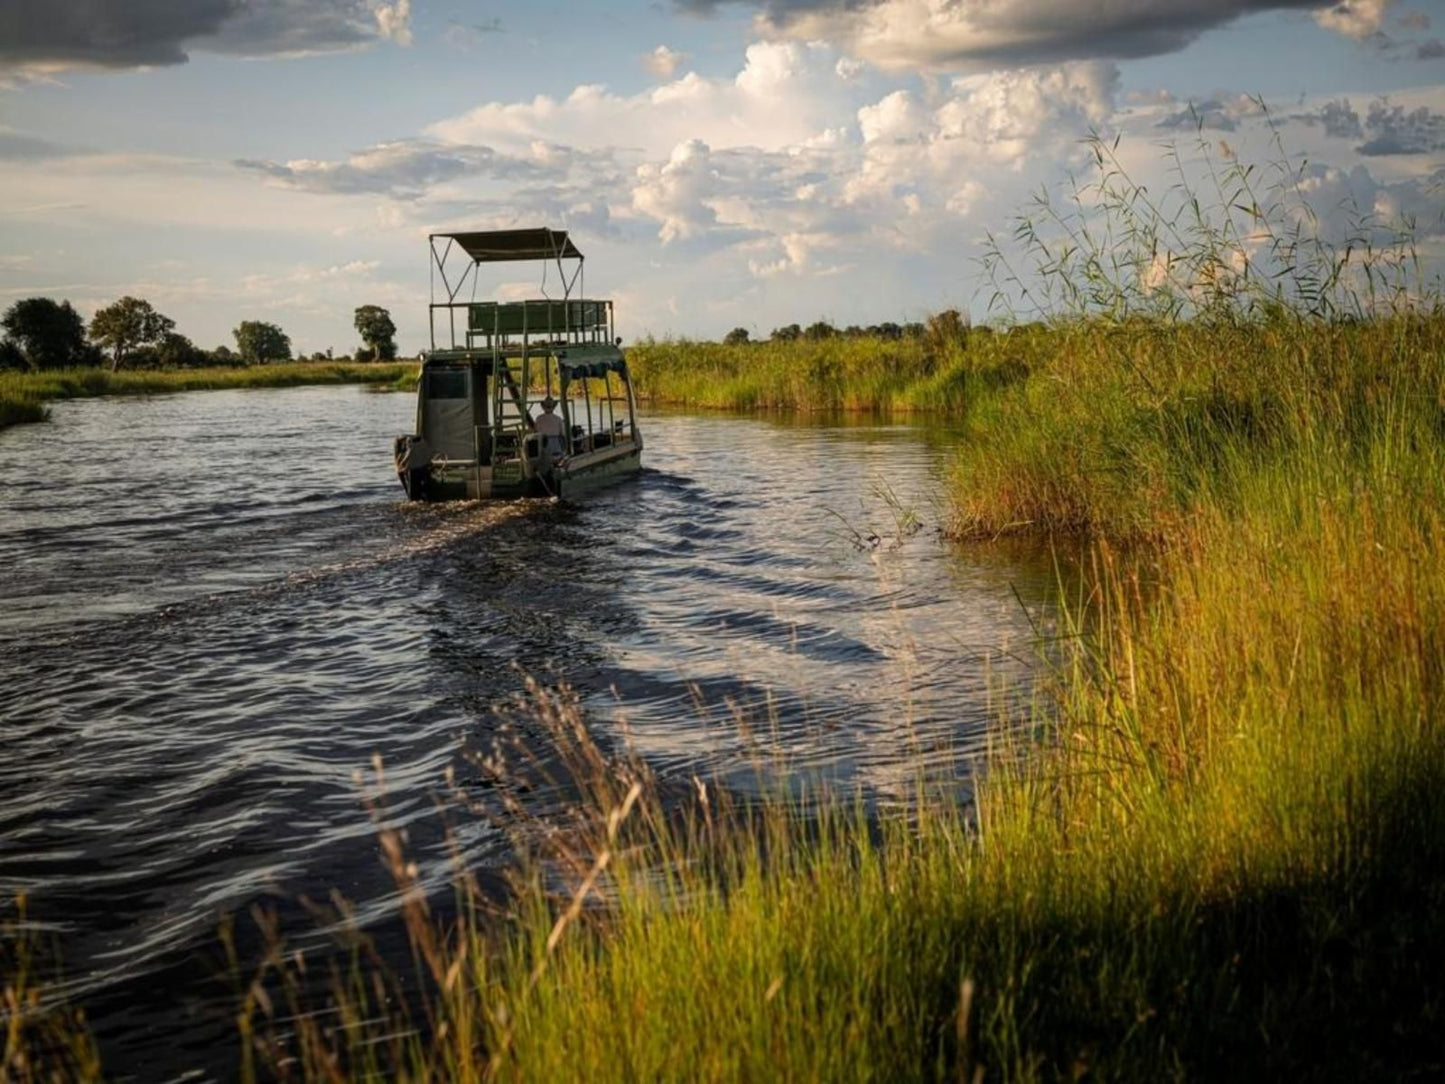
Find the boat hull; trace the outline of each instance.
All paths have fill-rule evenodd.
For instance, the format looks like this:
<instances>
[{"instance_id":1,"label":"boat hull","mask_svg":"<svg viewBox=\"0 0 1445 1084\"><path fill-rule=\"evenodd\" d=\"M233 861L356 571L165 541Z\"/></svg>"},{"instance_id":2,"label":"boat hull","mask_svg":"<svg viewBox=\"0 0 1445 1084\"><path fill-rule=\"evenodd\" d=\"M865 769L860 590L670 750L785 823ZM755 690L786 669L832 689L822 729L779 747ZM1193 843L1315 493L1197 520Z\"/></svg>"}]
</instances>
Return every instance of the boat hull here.
<instances>
[{"instance_id":1,"label":"boat hull","mask_svg":"<svg viewBox=\"0 0 1445 1084\"><path fill-rule=\"evenodd\" d=\"M517 476L470 464L433 464L423 476L400 474L403 487L410 499L431 502L475 500L507 500L530 497L570 498L614 484L638 473L641 468L641 442L624 444L574 457L547 470L535 469L531 463Z\"/></svg>"}]
</instances>

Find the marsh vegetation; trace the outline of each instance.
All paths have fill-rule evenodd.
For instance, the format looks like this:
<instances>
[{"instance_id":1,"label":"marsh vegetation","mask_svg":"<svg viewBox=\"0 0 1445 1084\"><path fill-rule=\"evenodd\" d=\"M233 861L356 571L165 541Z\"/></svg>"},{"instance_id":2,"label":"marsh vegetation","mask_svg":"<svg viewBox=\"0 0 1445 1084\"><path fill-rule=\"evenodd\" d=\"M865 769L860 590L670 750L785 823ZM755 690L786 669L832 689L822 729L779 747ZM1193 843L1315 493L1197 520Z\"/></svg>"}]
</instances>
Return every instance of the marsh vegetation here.
<instances>
[{"instance_id":1,"label":"marsh vegetation","mask_svg":"<svg viewBox=\"0 0 1445 1084\"><path fill-rule=\"evenodd\" d=\"M244 1070L292 1078L519 1079L1140 1079L1276 1075L1334 1079L1440 1072L1445 898L1445 606L1445 319L1402 238L1365 219L1338 245L1312 231L1286 165L1264 174L1225 162L1211 199L1184 187L1172 206L1154 204L1097 144L1098 186L1065 207L1037 206L985 268L1020 318L1007 332L723 345L654 343L632 353L638 384L658 400L714 407L949 411L965 428L948 486L952 533L963 540L1029 532L1086 547L1088 575L1064 601L1064 630L1040 646L1051 667L1025 709L1001 711L995 749L967 804L921 785L908 810L881 817L853 795L740 797L699 779L687 801L665 800L645 761L602 739L566 692L533 686L527 707L569 766L578 798L566 823L510 822L524 857L506 901L487 901L460 867L457 904L443 921L418 887L401 835L383 827L380 843L404 898L418 972L404 981L377 965L362 934L321 995L280 941L246 977L239 1016ZM493 762L494 812L519 812L508 791L527 782Z\"/></svg>"}]
</instances>

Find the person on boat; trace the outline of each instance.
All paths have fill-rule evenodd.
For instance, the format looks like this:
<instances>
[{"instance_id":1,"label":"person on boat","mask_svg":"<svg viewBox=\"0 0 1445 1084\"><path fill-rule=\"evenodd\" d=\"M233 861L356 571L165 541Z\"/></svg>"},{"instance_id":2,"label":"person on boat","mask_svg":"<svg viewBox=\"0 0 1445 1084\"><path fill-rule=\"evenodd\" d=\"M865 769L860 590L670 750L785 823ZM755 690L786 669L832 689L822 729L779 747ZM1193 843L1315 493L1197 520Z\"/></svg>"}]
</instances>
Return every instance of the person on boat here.
<instances>
[{"instance_id":1,"label":"person on boat","mask_svg":"<svg viewBox=\"0 0 1445 1084\"><path fill-rule=\"evenodd\" d=\"M542 449L551 455L553 460L560 458L565 454L565 445L564 441L565 425L563 418L554 412L558 402L549 394L541 402L542 412L534 421L534 428L542 442Z\"/></svg>"}]
</instances>

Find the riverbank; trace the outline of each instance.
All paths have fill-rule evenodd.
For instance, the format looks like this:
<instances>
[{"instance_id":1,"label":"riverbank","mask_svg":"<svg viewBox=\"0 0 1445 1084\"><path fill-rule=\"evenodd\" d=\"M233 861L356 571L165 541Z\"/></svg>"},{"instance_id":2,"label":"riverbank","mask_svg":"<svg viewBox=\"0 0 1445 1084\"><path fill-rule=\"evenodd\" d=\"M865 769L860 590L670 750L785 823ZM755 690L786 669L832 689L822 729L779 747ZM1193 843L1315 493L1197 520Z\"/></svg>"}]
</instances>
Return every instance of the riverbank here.
<instances>
[{"instance_id":1,"label":"riverbank","mask_svg":"<svg viewBox=\"0 0 1445 1084\"><path fill-rule=\"evenodd\" d=\"M745 810L701 784L687 815L667 814L643 765L611 763L579 737L584 723L566 703L539 693L534 712L578 765L590 833L538 854L507 931L464 924L442 937L417 903L411 929L434 982L435 1043L391 1050L416 1078L591 1079L972 1079L975 1072L1014 1079L1407 1075L1441 1070L1438 1024L1445 1009L1445 814L1435 799L1445 779L1445 584L1436 573L1445 541L1445 456L1439 434L1445 397L1437 322L1402 319L1369 324L1055 329L1052 350L1034 349L1026 372L976 399L950 490L960 535L1063 531L1094 540L1092 588L1074 603L1061 664L1028 717L1007 719L973 809L921 796L919 813L875 826L843 796L816 819L775 801ZM380 1033L317 1030L305 1037L318 1076L325 1056L362 1067ZM347 1017L364 1020L383 1008L353 985ZM409 884L399 840L388 838L400 883Z\"/></svg>"},{"instance_id":2,"label":"riverbank","mask_svg":"<svg viewBox=\"0 0 1445 1084\"><path fill-rule=\"evenodd\" d=\"M0 372L0 427L46 420L48 401L105 396L163 394L189 391L336 384L399 385L416 374L416 361L384 363L296 362L272 365L181 370L123 370L116 372L98 368L26 372Z\"/></svg>"},{"instance_id":3,"label":"riverbank","mask_svg":"<svg viewBox=\"0 0 1445 1084\"><path fill-rule=\"evenodd\" d=\"M305 1012L305 978L279 945L242 1002L243 1057L308 1077L398 1075L419 1079L890 1079L995 1078L1366 1077L1438 1074L1445 998L1445 809L1445 583L1437 573L1445 543L1445 331L1439 321L1401 318L1360 323L1078 324L992 337L960 371L1006 374L962 383L964 436L948 486L955 535L1062 534L1093 546L1093 572L1052 652L1059 661L1030 711L1001 718L997 747L971 807L921 794L916 813L873 822L845 795L806 819L781 800L746 805L698 779L681 811L641 762L611 760L586 738L586 721L566 698L534 690L531 715L572 763L584 799L564 826L510 821L530 862L505 913L463 907L461 924L439 925L416 890L399 836L381 838L403 892L427 998L403 998L381 967L337 981L338 1027ZM758 369L773 381L787 376L779 353ZM500 794L526 781L488 778Z\"/></svg>"}]
</instances>

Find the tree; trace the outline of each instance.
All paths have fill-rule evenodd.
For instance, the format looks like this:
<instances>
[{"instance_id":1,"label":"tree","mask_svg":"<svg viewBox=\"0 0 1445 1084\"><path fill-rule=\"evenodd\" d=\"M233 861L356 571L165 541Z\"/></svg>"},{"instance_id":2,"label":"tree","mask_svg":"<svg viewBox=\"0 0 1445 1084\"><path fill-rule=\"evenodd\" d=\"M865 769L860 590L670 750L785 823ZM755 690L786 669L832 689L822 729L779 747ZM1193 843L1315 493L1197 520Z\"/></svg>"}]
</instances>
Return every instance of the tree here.
<instances>
[{"instance_id":1,"label":"tree","mask_svg":"<svg viewBox=\"0 0 1445 1084\"><path fill-rule=\"evenodd\" d=\"M8 339L0 340L0 372L9 370L18 371L23 371L30 368L24 354L16 344Z\"/></svg>"},{"instance_id":2,"label":"tree","mask_svg":"<svg viewBox=\"0 0 1445 1084\"><path fill-rule=\"evenodd\" d=\"M837 331L831 324L825 321L818 321L808 327L803 335L810 341L823 341L836 337Z\"/></svg>"},{"instance_id":3,"label":"tree","mask_svg":"<svg viewBox=\"0 0 1445 1084\"><path fill-rule=\"evenodd\" d=\"M968 318L955 309L948 309L928 317L925 338L928 350L932 353L941 354L953 348L966 347L970 331Z\"/></svg>"},{"instance_id":4,"label":"tree","mask_svg":"<svg viewBox=\"0 0 1445 1084\"><path fill-rule=\"evenodd\" d=\"M139 347L156 345L175 328L174 321L159 313L146 300L125 296L112 304L97 311L91 321L90 334L92 339L110 351L112 372L118 370L132 352Z\"/></svg>"},{"instance_id":5,"label":"tree","mask_svg":"<svg viewBox=\"0 0 1445 1084\"><path fill-rule=\"evenodd\" d=\"M397 349L395 341L396 327L389 313L386 309L373 305L364 305L355 310L354 321L357 332L377 360L390 361L396 359Z\"/></svg>"},{"instance_id":6,"label":"tree","mask_svg":"<svg viewBox=\"0 0 1445 1084\"><path fill-rule=\"evenodd\" d=\"M240 363L238 357L228 346L221 344L211 351L208 360L210 364L222 367L233 367Z\"/></svg>"},{"instance_id":7,"label":"tree","mask_svg":"<svg viewBox=\"0 0 1445 1084\"><path fill-rule=\"evenodd\" d=\"M58 303L49 298L31 298L15 302L0 320L0 326L23 354L29 367L35 369L54 369L97 363L96 354L86 341L84 322L68 301Z\"/></svg>"},{"instance_id":8,"label":"tree","mask_svg":"<svg viewBox=\"0 0 1445 1084\"><path fill-rule=\"evenodd\" d=\"M171 331L166 333L154 347L157 362L161 367L169 369L202 367L208 360L205 353L196 347L190 339L182 334Z\"/></svg>"},{"instance_id":9,"label":"tree","mask_svg":"<svg viewBox=\"0 0 1445 1084\"><path fill-rule=\"evenodd\" d=\"M292 356L290 339L277 325L259 321L243 321L233 332L242 364L266 364L277 361L289 360Z\"/></svg>"},{"instance_id":10,"label":"tree","mask_svg":"<svg viewBox=\"0 0 1445 1084\"><path fill-rule=\"evenodd\" d=\"M802 337L802 329L797 323L778 328L773 331L771 335L772 340L777 341L795 341Z\"/></svg>"},{"instance_id":11,"label":"tree","mask_svg":"<svg viewBox=\"0 0 1445 1084\"><path fill-rule=\"evenodd\" d=\"M732 346L744 345L750 342L750 334L747 328L740 327L736 327L726 334L723 341L725 345Z\"/></svg>"}]
</instances>

